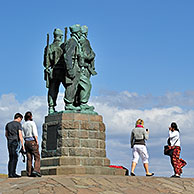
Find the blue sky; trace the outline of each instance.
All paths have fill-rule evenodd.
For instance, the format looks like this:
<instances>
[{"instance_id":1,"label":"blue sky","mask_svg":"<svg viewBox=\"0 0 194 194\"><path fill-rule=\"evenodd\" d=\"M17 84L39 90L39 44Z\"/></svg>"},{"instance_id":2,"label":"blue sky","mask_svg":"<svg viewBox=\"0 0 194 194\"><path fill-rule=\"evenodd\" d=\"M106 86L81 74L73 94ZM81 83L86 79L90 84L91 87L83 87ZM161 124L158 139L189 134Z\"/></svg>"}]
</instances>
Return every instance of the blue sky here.
<instances>
[{"instance_id":1,"label":"blue sky","mask_svg":"<svg viewBox=\"0 0 194 194\"><path fill-rule=\"evenodd\" d=\"M140 0L136 1L128 0L114 1L91 1L87 0L79 1L58 1L5 1L0 7L1 41L0 49L1 55L1 68L0 77L1 89L0 94L9 93L11 92L17 95L19 100L23 100L31 96L46 94L45 85L43 78L43 68L42 64L43 56L43 52L46 42L46 33L50 33L51 41L54 28L58 27L62 29L66 26L70 26L75 23L86 24L89 28L89 38L93 48L97 55L96 60L96 68L99 74L92 79L94 87L91 94L99 95L102 90L107 90L120 91L127 90L144 94L151 93L155 95L160 95L170 91L180 91L191 90L193 85L194 41L194 28L193 23L194 15L193 11L194 1L170 0L172 1L150 0L146 1ZM17 79L20 83L17 87L15 84Z\"/></svg>"},{"instance_id":2,"label":"blue sky","mask_svg":"<svg viewBox=\"0 0 194 194\"><path fill-rule=\"evenodd\" d=\"M65 1L61 0L23 1L7 1L1 2L0 13L0 23L1 27L0 34L1 39L0 50L1 61L0 82L0 121L1 135L3 133L5 123L11 120L14 113L19 111L23 113L29 109L33 111L41 134L41 125L47 112L46 103L46 96L47 92L43 78L43 51L46 44L46 34L50 33L50 42L52 42L52 33L55 27L63 29L77 23L89 26L89 39L96 54L96 68L98 75L91 78L93 86L92 90L91 101L99 112L104 117L104 121L107 126L107 145L108 155L114 163L121 163L130 167L131 153L127 151L128 139L124 139L134 125L136 119L141 116L145 118L150 129L156 126L164 133L152 135L150 141L162 143L157 145L160 149L165 143L166 130L172 119L180 123L180 127L185 128L184 140L192 144L189 134L192 130L194 102L193 76L194 68L194 1L190 0L185 1L179 0L122 0L118 1L100 0ZM111 123L117 122L117 118L129 118L130 114L134 120L123 121L125 130L119 126L116 130ZM164 156L157 154L152 146L150 151L154 153L151 165L160 158L163 162ZM112 151L116 146L122 157L119 161ZM188 150L184 154L194 167L194 161ZM185 176L193 176L189 172L190 166ZM0 167L0 173L5 163L1 162ZM6 145L5 139L2 139L2 147ZM59 102L59 109L63 108L63 103ZM117 145L113 144L116 136L118 141ZM115 110L115 118L112 114L111 110ZM170 167L166 167L166 176ZM115 134L115 131L119 131L121 135ZM169 115L161 111L165 110ZM146 115L149 111L150 117ZM140 165L140 172L143 172ZM110 115L116 119L111 119ZM159 175L163 175L161 170ZM105 110L102 106L107 107Z\"/></svg>"}]
</instances>

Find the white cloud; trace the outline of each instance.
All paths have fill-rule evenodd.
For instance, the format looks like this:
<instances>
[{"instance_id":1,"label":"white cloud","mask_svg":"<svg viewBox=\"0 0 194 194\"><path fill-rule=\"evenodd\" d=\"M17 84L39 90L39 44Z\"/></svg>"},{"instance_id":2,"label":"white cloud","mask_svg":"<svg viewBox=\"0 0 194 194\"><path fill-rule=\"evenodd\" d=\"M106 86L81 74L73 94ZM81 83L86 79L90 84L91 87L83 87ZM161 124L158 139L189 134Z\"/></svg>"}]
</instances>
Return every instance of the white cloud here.
<instances>
[{"instance_id":1,"label":"white cloud","mask_svg":"<svg viewBox=\"0 0 194 194\"><path fill-rule=\"evenodd\" d=\"M138 118L142 118L145 122L145 127L150 129L151 133L151 135L164 135L168 130L169 124L173 121L177 122L180 128L180 129L184 129L183 134L189 134L193 130L192 126L194 125L194 120L192 119L194 116L194 110L186 110L176 106L167 108L156 108L140 110L141 109L120 109L117 107L112 107L104 103L95 102L91 101L92 105L96 107L97 112L99 112L104 117L104 121L107 125L107 131L108 129L111 134L126 134L134 127L135 123L135 122Z\"/></svg>"},{"instance_id":2,"label":"white cloud","mask_svg":"<svg viewBox=\"0 0 194 194\"><path fill-rule=\"evenodd\" d=\"M161 99L166 99L166 96L160 97L148 97L142 96L142 98L136 94L130 94L123 92L124 97L123 99L121 93L116 95L110 96L96 97L91 99L91 104L95 106L97 112L103 115L104 121L106 125L108 141L107 142L107 151L112 163L115 164L121 164L129 168L130 168L131 159L131 151L129 147L129 139L130 133L135 124L135 122L138 118L142 118L145 122L145 127L150 129L150 138L147 143L150 155L150 165L152 170L159 176L170 176L172 172L172 168L169 162L169 158L163 155L163 147L166 143L167 138L168 134L168 128L171 122L173 121L177 122L179 127L181 131L181 138L182 142L183 150L182 154L184 159L189 160L194 153L190 148L194 146L193 138L194 138L193 132L194 120L194 109L186 109L185 106L189 103L187 102L184 103L185 95L179 93L179 101L183 103L180 106L175 106L177 98L173 102L173 95L167 94L169 100L163 100L162 106L159 106ZM127 105L132 102L127 102L125 106L117 101L118 95L124 102L126 99L126 93L129 98L133 97L132 101L138 105L133 105L131 109ZM149 104L152 98L153 102L154 100L153 107L149 108L140 108L138 104L146 104L147 100ZM186 166L184 176L194 176L190 171L186 170L187 168ZM143 175L143 170L141 166L137 168L137 172ZM189 102L192 102L193 95L190 95L190 100L187 94L187 98ZM110 103L115 100L118 104L114 103L112 104ZM194 170L194 166L189 166L189 163L188 166ZM130 100L128 97L128 101ZM169 105L173 104L173 106Z\"/></svg>"},{"instance_id":3,"label":"white cloud","mask_svg":"<svg viewBox=\"0 0 194 194\"><path fill-rule=\"evenodd\" d=\"M186 91L182 93L180 92L169 92L162 96L154 96L151 94L144 95L140 95L136 93L127 91L120 92L107 91L103 91L101 95L102 96L94 97L92 99L93 101L97 101L103 103L104 103L110 106L121 108L134 109L132 108L139 109L144 109L158 107L166 107L179 106L190 109L194 107L194 91Z\"/></svg>"},{"instance_id":4,"label":"white cloud","mask_svg":"<svg viewBox=\"0 0 194 194\"><path fill-rule=\"evenodd\" d=\"M173 102L173 95L166 95L162 97L154 97L150 95L144 96L139 96L138 94L126 92L110 94L98 97L91 98L90 104L94 105L97 112L102 115L106 126L107 142L107 154L112 164L123 165L130 169L131 157L131 151L129 143L130 134L131 130L134 126L135 122L138 118L142 118L145 122L145 127L150 129L150 138L147 145L150 153L150 167L158 176L170 176L172 170L167 157L163 155L163 147L166 142L168 131L168 127L172 121L177 122L180 128L183 148L182 157L194 165L194 161L192 157L194 153L190 148L194 146L193 140L194 112L193 108L184 108L189 104L193 104L193 93L175 94L177 96ZM0 173L7 173L7 162L8 158L6 149L6 141L4 135L4 127L6 123L13 119L13 115L17 112L24 113L29 110L33 112L35 121L39 130L40 140L41 138L42 125L44 121L44 117L47 113L47 106L46 97L37 96L28 99L22 103L18 102L13 93L0 96L0 140L1 144L0 148L0 152L4 153L1 158L0 167ZM64 110L63 94L59 94L57 110ZM190 172L194 170L194 166L188 165L189 170L185 169L184 176L194 176ZM138 165L136 172L143 175L144 173L141 165ZM20 163L18 167L18 173L21 169L25 169L24 164ZM178 97L183 106L175 105ZM183 103L186 98L188 102ZM163 104L160 107L159 104Z\"/></svg>"},{"instance_id":5,"label":"white cloud","mask_svg":"<svg viewBox=\"0 0 194 194\"><path fill-rule=\"evenodd\" d=\"M12 120L15 113L18 112L25 114L25 112L31 110L34 115L34 120L35 120L38 127L39 133L40 135L41 133L41 128L44 118L45 113L46 115L46 101L45 97L33 97L29 99L22 103L18 102L18 100L16 99L14 94L5 94L1 96L0 101L0 140L1 144L0 149L1 156L0 165L0 173L7 173L7 165L8 157L6 141L4 128L5 128L6 123ZM19 164L18 162L18 173L21 169L25 169L25 168L24 164L20 162Z\"/></svg>"}]
</instances>

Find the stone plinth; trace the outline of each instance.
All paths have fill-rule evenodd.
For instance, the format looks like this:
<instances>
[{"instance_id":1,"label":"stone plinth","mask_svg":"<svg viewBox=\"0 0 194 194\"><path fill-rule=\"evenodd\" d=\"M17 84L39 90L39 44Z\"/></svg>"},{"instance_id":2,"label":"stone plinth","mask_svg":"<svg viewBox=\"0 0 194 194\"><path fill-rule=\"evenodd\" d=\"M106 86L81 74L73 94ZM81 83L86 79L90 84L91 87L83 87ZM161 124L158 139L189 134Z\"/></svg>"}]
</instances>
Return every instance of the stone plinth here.
<instances>
[{"instance_id":1,"label":"stone plinth","mask_svg":"<svg viewBox=\"0 0 194 194\"><path fill-rule=\"evenodd\" d=\"M75 113L60 113L51 115L45 117L45 122L43 126L41 161L41 173L44 175L51 175L74 174L99 174L110 175L125 175L125 170L119 169L109 168L110 160L106 157L105 134L105 127L102 116L98 115L94 115Z\"/></svg>"}]
</instances>

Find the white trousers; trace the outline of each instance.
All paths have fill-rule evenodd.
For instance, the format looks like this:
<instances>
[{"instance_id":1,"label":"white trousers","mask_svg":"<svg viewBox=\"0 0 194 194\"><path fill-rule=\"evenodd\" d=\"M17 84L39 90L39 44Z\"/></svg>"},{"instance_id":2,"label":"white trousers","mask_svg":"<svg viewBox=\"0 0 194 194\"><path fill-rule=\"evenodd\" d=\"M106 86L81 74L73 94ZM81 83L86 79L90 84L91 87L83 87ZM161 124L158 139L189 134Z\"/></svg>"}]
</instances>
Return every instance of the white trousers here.
<instances>
[{"instance_id":1,"label":"white trousers","mask_svg":"<svg viewBox=\"0 0 194 194\"><path fill-rule=\"evenodd\" d=\"M132 152L133 156L133 160L132 161L136 163L138 163L139 159L140 156L141 158L143 163L148 163L148 159L149 157L147 149L145 145L134 145Z\"/></svg>"}]
</instances>

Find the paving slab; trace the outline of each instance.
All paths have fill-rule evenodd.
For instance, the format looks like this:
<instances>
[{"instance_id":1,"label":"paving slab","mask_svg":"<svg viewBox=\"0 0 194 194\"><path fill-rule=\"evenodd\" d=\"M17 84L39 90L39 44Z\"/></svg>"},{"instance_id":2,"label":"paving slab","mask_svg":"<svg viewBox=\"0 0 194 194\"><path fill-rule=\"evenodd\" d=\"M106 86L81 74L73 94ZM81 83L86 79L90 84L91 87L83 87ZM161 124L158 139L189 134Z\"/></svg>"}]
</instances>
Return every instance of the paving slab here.
<instances>
[{"instance_id":1,"label":"paving slab","mask_svg":"<svg viewBox=\"0 0 194 194\"><path fill-rule=\"evenodd\" d=\"M194 178L181 178L179 179L163 177L146 177L138 176L134 177L128 176L97 175L57 175L55 176L45 176L32 178L32 177L11 178L3 177L0 178L0 194L5 194L9 193L18 194L44 194L48 193L59 194L63 193L68 194L95 194L93 193L102 194L137 194L187 194L194 194Z\"/></svg>"}]
</instances>

